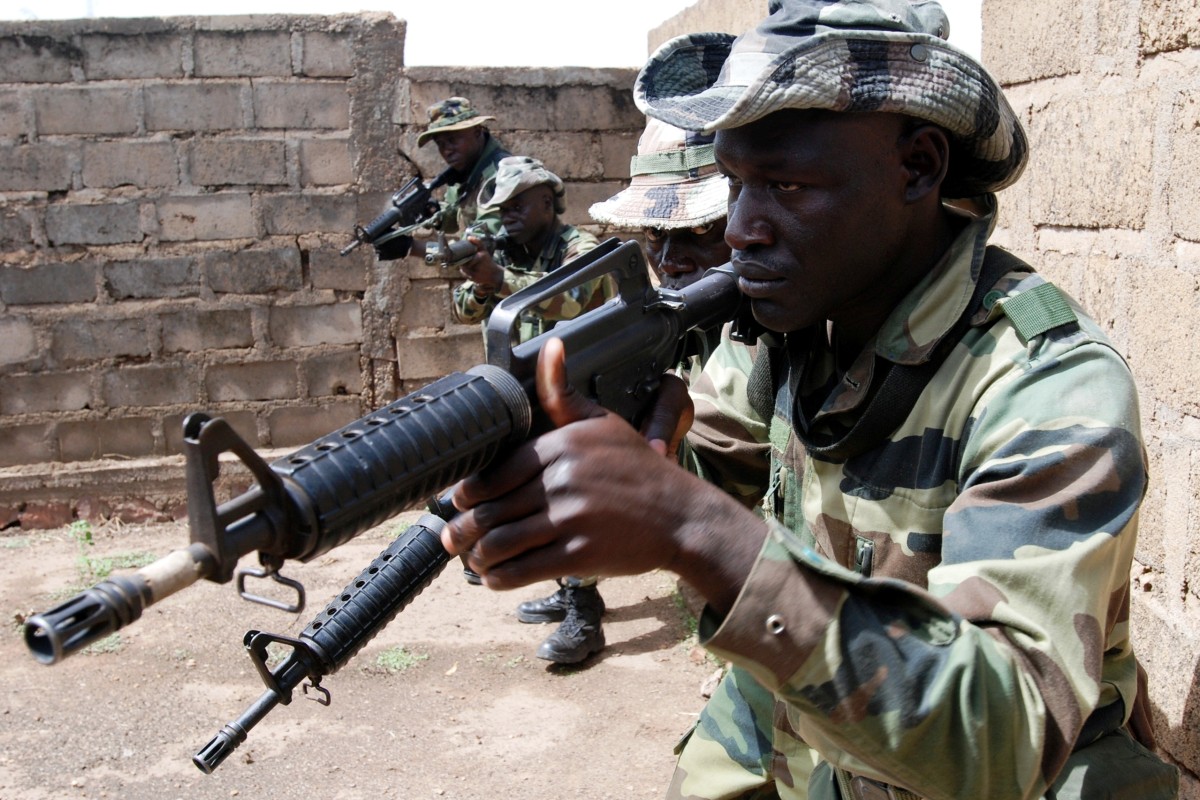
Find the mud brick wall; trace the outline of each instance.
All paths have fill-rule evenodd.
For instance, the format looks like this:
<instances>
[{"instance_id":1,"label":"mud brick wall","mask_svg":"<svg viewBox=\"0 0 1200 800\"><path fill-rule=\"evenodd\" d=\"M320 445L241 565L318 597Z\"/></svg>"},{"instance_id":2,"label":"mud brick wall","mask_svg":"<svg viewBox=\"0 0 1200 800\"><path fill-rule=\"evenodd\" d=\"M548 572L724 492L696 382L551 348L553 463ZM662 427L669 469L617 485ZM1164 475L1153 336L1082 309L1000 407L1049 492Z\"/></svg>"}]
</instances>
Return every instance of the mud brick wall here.
<instances>
[{"instance_id":1,"label":"mud brick wall","mask_svg":"<svg viewBox=\"0 0 1200 800\"><path fill-rule=\"evenodd\" d=\"M198 410L225 417L256 449L296 448L450 371L482 361L480 329L450 323L449 298L456 277L412 260L377 263L369 246L341 258L354 224L375 218L393 192L417 172L427 179L444 168L433 147L414 144L431 102L459 93L499 119L491 126L513 151L541 157L568 182L568 220L587 223L587 206L621 187L643 123L631 100L634 70L404 69L405 24L386 13L326 17L264 16L0 23L0 472L0 526L52 524L78 514L81 486L104 482L105 464L122 476L131 459L167 459L170 487L154 479L101 492L121 497L159 495L150 505L165 514L164 496L180 497L176 466L184 416Z\"/></svg>"}]
</instances>

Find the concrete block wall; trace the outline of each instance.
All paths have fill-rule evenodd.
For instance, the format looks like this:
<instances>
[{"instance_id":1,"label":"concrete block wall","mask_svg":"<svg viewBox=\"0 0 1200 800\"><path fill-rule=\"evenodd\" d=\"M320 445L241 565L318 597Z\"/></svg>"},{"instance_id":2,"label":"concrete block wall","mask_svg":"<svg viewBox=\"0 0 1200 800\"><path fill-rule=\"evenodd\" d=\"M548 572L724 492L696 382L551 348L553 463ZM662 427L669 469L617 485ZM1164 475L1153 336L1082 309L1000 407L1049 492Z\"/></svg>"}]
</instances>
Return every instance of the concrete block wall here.
<instances>
[{"instance_id":1,"label":"concrete block wall","mask_svg":"<svg viewBox=\"0 0 1200 800\"><path fill-rule=\"evenodd\" d=\"M0 23L0 526L55 524L79 514L79 465L103 484L100 465L150 459L178 467L182 418L196 410L227 417L252 445L267 452L300 446L442 375L483 360L479 328L451 324L448 297L459 277L411 260L376 263L370 247L340 256L355 223L374 219L394 191L419 172L427 179L444 168L433 147L415 148L430 102L461 93L500 119L492 126L514 152L540 156L568 182L568 220L587 222L587 206L621 187L643 123L630 98L634 70L531 70L404 69L405 24L388 13L329 16L264 16ZM150 495L163 516L179 508L179 480L107 487L106 509L130 495Z\"/></svg>"},{"instance_id":2,"label":"concrete block wall","mask_svg":"<svg viewBox=\"0 0 1200 800\"><path fill-rule=\"evenodd\" d=\"M1145 0L1129 3L1112 0L987 0L983 7L983 57L1024 122L1031 140L1031 161L1020 182L1001 194L999 241L1030 260L1092 312L1128 360L1139 384L1152 483L1141 516L1132 625L1136 647L1150 674L1155 725L1163 749L1187 771L1183 798L1200 799L1200 587L1193 579L1200 561L1196 533L1200 520L1200 360L1194 343L1200 311L1200 43L1200 4L1192 0Z\"/></svg>"}]
</instances>

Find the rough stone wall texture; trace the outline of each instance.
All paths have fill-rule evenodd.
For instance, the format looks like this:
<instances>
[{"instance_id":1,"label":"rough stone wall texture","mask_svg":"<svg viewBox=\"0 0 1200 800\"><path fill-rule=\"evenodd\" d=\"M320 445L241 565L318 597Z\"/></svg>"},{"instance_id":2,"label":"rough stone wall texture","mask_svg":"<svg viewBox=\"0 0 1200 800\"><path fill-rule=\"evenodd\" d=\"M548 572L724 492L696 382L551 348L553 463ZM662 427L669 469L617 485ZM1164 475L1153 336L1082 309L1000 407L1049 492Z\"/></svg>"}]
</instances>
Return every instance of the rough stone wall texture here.
<instances>
[{"instance_id":1,"label":"rough stone wall texture","mask_svg":"<svg viewBox=\"0 0 1200 800\"><path fill-rule=\"evenodd\" d=\"M295 449L452 370L466 368L483 360L479 328L450 323L449 290L458 278L415 260L377 262L369 246L340 257L355 223L374 219L394 191L417 173L428 179L444 167L432 146L415 147L429 104L453 93L499 118L489 125L513 152L540 156L567 181L568 221L588 223L587 207L622 186L643 122L630 97L634 71L615 69L404 69L405 24L386 13L331 16L264 16L0 23L0 527L53 525L80 513L81 484L96 487L88 510L137 516L178 514L182 418L197 410L223 416L257 449ZM122 486L131 461L152 459L170 465Z\"/></svg>"},{"instance_id":2,"label":"rough stone wall texture","mask_svg":"<svg viewBox=\"0 0 1200 800\"><path fill-rule=\"evenodd\" d=\"M1031 160L1022 180L1002 194L998 241L1026 258L1083 303L1103 325L1130 364L1139 383L1152 482L1141 519L1132 621L1136 646L1150 674L1155 725L1161 746L1187 770L1183 797L1200 799L1200 588L1193 580L1200 562L1196 533L1200 520L1200 357L1193 341L1200 312L1200 40L1200 4L1192 0L1144 0L1135 4L1113 0L987 0L983 7L983 59L1000 82L1031 136Z\"/></svg>"}]
</instances>

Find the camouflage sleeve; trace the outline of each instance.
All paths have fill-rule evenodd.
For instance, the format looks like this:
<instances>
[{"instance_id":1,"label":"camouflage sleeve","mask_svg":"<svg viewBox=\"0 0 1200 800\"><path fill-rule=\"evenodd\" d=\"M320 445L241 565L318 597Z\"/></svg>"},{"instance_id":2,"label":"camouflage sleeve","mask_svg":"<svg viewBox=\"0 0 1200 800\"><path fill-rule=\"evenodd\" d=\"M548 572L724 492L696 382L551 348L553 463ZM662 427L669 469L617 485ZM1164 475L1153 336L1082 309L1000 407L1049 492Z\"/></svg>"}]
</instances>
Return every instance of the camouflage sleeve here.
<instances>
[{"instance_id":1,"label":"camouflage sleeve","mask_svg":"<svg viewBox=\"0 0 1200 800\"><path fill-rule=\"evenodd\" d=\"M474 290L475 282L467 280L456 286L453 292L452 306L454 315L457 320L464 323L480 322L487 319L498 302L494 295L483 301L476 299Z\"/></svg>"},{"instance_id":2,"label":"camouflage sleeve","mask_svg":"<svg viewBox=\"0 0 1200 800\"><path fill-rule=\"evenodd\" d=\"M1136 513L1146 485L1135 388L1125 365L1109 346L1088 341L1018 365L1000 366L970 407L958 468L959 494L945 512L941 562L928 573L928 591L901 580L861 577L812 551L796 533L775 522L738 600L723 621L706 611L699 630L708 649L742 666L789 705L789 717L801 736L834 764L855 773L905 787L928 799L977 797L1039 798L1056 776L1085 727L1110 712L1116 716L1099 724L1117 728L1132 708L1134 663L1128 640L1128 577L1136 534Z\"/></svg>"},{"instance_id":3,"label":"camouflage sleeve","mask_svg":"<svg viewBox=\"0 0 1200 800\"><path fill-rule=\"evenodd\" d=\"M683 464L699 476L723 489L750 508L760 501L766 489L770 462L767 424L747 401L747 382L758 350L730 339L726 328L719 343L698 375L692 375L689 392L695 407L695 419L685 441L681 456Z\"/></svg>"}]
</instances>

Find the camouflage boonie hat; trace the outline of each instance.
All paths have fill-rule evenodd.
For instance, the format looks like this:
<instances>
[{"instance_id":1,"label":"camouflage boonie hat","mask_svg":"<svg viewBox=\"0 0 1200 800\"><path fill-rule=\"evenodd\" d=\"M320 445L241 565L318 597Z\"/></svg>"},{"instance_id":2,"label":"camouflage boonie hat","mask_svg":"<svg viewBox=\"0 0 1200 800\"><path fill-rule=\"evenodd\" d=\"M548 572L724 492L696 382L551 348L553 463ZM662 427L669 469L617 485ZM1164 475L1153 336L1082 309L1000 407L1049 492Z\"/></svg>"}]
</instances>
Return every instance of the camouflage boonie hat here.
<instances>
[{"instance_id":1,"label":"camouflage boonie hat","mask_svg":"<svg viewBox=\"0 0 1200 800\"><path fill-rule=\"evenodd\" d=\"M959 146L942 192L948 197L967 197L1000 190L1016 181L1026 164L1028 145L1022 126L995 81L975 59L945 41L950 22L938 3L926 0L770 0L768 17L753 29L737 37L717 32L682 35L660 46L639 73L634 88L635 102L644 113L684 129L708 132L742 126L782 109L821 109L843 112L889 112L909 115L941 126Z\"/></svg>"},{"instance_id":2,"label":"camouflage boonie hat","mask_svg":"<svg viewBox=\"0 0 1200 800\"><path fill-rule=\"evenodd\" d=\"M542 162L534 158L523 156L510 156L499 160L495 177L488 179L481 188L479 194L479 206L497 206L538 185L547 184L553 188L555 212L560 214L565 211L565 191L563 182L558 176L547 170Z\"/></svg>"},{"instance_id":3,"label":"camouflage boonie hat","mask_svg":"<svg viewBox=\"0 0 1200 800\"><path fill-rule=\"evenodd\" d=\"M610 198L592 205L588 211L595 221L627 229L656 228L671 229L701 226L725 217L727 213L728 185L725 177L717 172L712 134L688 132L655 119L650 119L639 141L637 152L631 162L631 181L628 187Z\"/></svg>"},{"instance_id":4,"label":"camouflage boonie hat","mask_svg":"<svg viewBox=\"0 0 1200 800\"><path fill-rule=\"evenodd\" d=\"M468 99L460 97L452 97L428 107L428 114L430 121L428 128L418 136L418 147L423 146L430 138L439 133L473 127L494 119L496 117L483 115L473 109Z\"/></svg>"}]
</instances>

